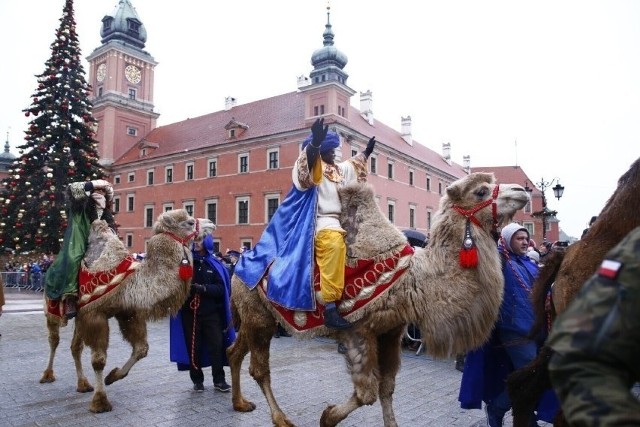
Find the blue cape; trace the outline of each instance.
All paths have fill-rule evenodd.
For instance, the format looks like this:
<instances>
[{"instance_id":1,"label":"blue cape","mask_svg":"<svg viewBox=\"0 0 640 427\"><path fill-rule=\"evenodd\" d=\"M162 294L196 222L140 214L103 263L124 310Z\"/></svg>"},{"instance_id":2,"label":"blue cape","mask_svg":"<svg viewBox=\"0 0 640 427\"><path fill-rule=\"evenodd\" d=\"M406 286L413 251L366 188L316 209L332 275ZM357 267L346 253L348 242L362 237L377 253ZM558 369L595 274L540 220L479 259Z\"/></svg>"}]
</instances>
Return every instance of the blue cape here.
<instances>
[{"instance_id":1,"label":"blue cape","mask_svg":"<svg viewBox=\"0 0 640 427\"><path fill-rule=\"evenodd\" d=\"M229 274L227 269L220 260L213 256L213 239L211 235L207 235L203 241L203 245L207 252L207 256L202 256L194 252L194 258L200 258L209 264L213 269L219 273L225 283L223 304L224 308L225 329L223 338L226 350L235 340L236 335L231 319L230 297L231 291ZM182 323L182 314L180 309L176 315L170 317L170 361L177 363L179 370L188 370L190 365ZM201 367L211 366L211 362L210 357L206 350L205 346L202 346L199 360ZM225 351L225 367L228 363Z\"/></svg>"},{"instance_id":2,"label":"blue cape","mask_svg":"<svg viewBox=\"0 0 640 427\"><path fill-rule=\"evenodd\" d=\"M269 268L267 298L288 309L297 310L315 310L315 301L313 288L314 242L317 195L317 187L310 188L303 192L293 186L276 212L254 248L243 253L235 267L234 274L252 290L259 282Z\"/></svg>"}]
</instances>

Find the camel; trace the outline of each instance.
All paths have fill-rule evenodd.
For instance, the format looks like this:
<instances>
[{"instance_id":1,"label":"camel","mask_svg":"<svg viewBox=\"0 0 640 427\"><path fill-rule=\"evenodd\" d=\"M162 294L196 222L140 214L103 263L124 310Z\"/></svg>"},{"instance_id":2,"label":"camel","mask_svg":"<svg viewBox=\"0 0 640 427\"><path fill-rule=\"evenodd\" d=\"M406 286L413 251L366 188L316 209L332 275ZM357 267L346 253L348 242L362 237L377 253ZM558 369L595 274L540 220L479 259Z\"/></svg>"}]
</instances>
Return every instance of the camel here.
<instances>
[{"instance_id":1,"label":"camel","mask_svg":"<svg viewBox=\"0 0 640 427\"><path fill-rule=\"evenodd\" d=\"M529 199L523 187L513 184L496 184L494 174L474 173L452 183L441 200L431 231L429 246L425 249L420 248L408 257L405 273L384 293L352 317L344 316L355 324L347 331L332 331L320 325L314 332L299 332L290 326L268 300L259 286L251 290L235 275L232 279L232 311L237 332L236 341L227 351L232 380L232 399L234 410L242 412L253 411L257 406L243 396L240 386L241 365L246 353L251 352L249 372L260 387L269 405L273 424L278 427L295 426L279 406L271 388L269 357L270 342L278 321L298 338L322 335L335 338L346 346L346 362L354 387L353 395L343 404L327 406L321 417L320 426L335 426L361 405L371 405L380 397L384 426L397 426L392 404L396 375L400 367L401 339L408 323L415 323L422 332L427 352L435 357L442 358L465 352L481 345L487 340L498 314L503 292L503 277L494 234L500 224L511 219L516 211L524 207ZM376 204L373 189L369 184L351 184L340 190L343 211L341 222L346 232L348 263L358 259L370 259L406 246L408 240L384 215ZM462 268L458 259L467 224L470 220L473 236L478 252L478 263L476 268Z\"/></svg>"},{"instance_id":2,"label":"camel","mask_svg":"<svg viewBox=\"0 0 640 427\"><path fill-rule=\"evenodd\" d=\"M107 294L85 305L81 305L76 318L71 345L71 351L76 368L78 392L90 392L94 390L82 371L81 353L85 345L91 347L91 363L94 370L96 389L89 408L91 412L98 413L112 411L112 406L107 397L104 386L126 377L135 363L147 355L148 349L146 322L160 319L177 312L188 295L191 279L179 274L180 263L187 259L189 267L192 262L191 249L187 246L195 238L211 232L215 226L207 219L194 219L183 208L162 213L154 224L154 234L148 242L146 258L141 262L132 259L122 242L103 220L97 220L92 223L88 244L80 273L99 273L96 293L102 292ZM109 320L112 316L116 318L123 338L133 346L131 355L122 368L115 368L103 379L103 373L106 363L109 338ZM60 340L60 327L68 324L65 317L51 314L46 307L50 302L45 300L45 311L50 352L47 366L39 383L49 383L55 381L53 365L56 350ZM127 263L128 275L119 271L115 274L107 274L123 264ZM115 283L123 276L122 282L107 293L107 283Z\"/></svg>"},{"instance_id":3,"label":"camel","mask_svg":"<svg viewBox=\"0 0 640 427\"><path fill-rule=\"evenodd\" d=\"M544 264L534 284L531 297L536 315L536 321L532 329L531 336L535 336L546 329L550 329L554 320L568 305L585 282L594 274L607 252L615 246L632 230L640 225L640 158L638 158L626 173L621 176L616 189L585 236L564 251L555 251L543 259ZM548 365L552 352L550 348L543 347L538 356L532 363L510 374L507 380L507 385L512 402L513 418L514 427L527 427L528 415L536 405L544 390L551 387L548 371ZM554 426L565 426L566 421L560 413L554 421ZM546 302L551 288L550 305Z\"/></svg>"}]
</instances>

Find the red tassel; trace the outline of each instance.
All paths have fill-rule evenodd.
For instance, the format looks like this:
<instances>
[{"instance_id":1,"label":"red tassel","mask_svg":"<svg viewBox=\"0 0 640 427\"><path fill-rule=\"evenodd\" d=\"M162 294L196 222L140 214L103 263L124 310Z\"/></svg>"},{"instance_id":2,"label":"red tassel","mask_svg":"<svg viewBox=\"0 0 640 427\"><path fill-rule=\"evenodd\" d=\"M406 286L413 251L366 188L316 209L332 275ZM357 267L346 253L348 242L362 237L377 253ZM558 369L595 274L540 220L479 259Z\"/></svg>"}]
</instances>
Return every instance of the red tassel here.
<instances>
[{"instance_id":1,"label":"red tassel","mask_svg":"<svg viewBox=\"0 0 640 427\"><path fill-rule=\"evenodd\" d=\"M184 281L191 279L193 276L193 268L192 266L187 259L183 259L179 267L179 277Z\"/></svg>"},{"instance_id":2,"label":"red tassel","mask_svg":"<svg viewBox=\"0 0 640 427\"><path fill-rule=\"evenodd\" d=\"M477 267L478 263L478 256L477 249L475 245L469 249L464 248L464 247L460 250L459 254L459 258L461 267L466 268L473 268Z\"/></svg>"},{"instance_id":3,"label":"red tassel","mask_svg":"<svg viewBox=\"0 0 640 427\"><path fill-rule=\"evenodd\" d=\"M471 232L471 228L470 221L471 220L467 219L465 229L465 236L463 240L462 247L459 253L459 261L462 268L473 268L477 267L478 263L478 255L477 248L474 241Z\"/></svg>"}]
</instances>

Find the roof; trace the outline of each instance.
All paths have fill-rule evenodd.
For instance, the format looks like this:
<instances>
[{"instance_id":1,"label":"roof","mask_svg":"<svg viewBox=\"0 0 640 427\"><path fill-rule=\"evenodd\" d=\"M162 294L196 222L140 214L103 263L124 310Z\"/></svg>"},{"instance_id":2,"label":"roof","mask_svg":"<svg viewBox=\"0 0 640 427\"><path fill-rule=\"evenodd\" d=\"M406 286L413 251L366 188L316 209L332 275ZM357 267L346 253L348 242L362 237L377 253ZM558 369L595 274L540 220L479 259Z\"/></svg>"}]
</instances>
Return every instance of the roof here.
<instances>
[{"instance_id":1,"label":"roof","mask_svg":"<svg viewBox=\"0 0 640 427\"><path fill-rule=\"evenodd\" d=\"M305 105L305 94L298 92L292 92L244 104L236 105L227 110L223 110L159 127L153 130L140 141L145 144L157 144L157 148L148 154L148 158L156 158L211 147L255 139L309 129L304 117ZM412 145L406 143L399 132L377 120L371 125L360 115L360 111L350 105L348 128L369 138L375 136L378 143L387 146L457 178L467 175L462 166L456 163L449 163L443 159L442 155L414 140ZM138 143L113 163L115 167L139 161L140 144ZM247 127L231 141L228 138L226 126L231 122L239 123Z\"/></svg>"}]
</instances>

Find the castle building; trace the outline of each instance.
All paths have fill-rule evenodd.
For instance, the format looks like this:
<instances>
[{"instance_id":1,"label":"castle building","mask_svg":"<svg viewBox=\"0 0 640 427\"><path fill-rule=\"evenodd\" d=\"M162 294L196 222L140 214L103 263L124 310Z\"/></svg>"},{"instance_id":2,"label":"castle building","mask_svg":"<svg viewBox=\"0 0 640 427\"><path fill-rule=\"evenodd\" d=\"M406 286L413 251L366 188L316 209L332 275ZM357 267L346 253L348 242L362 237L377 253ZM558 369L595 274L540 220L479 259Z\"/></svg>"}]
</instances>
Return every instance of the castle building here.
<instances>
[{"instance_id":1,"label":"castle building","mask_svg":"<svg viewBox=\"0 0 640 427\"><path fill-rule=\"evenodd\" d=\"M94 116L98 121L97 135L102 163L108 168L115 192L114 203L120 235L131 252L144 252L146 241L151 237L153 222L162 211L182 207L197 217L207 217L217 225L214 235L217 249L223 252L228 248L253 247L259 239L266 225L291 187L291 170L312 124L319 117L342 137L338 156L345 159L365 149L368 139L374 136L378 142L369 162L369 181L375 188L378 204L391 222L399 227L428 233L440 199L448 185L471 171L468 156L464 166L452 162L449 143L438 153L412 139L410 117L401 117L401 132L377 120L373 113L371 91L360 92L360 109L350 106L356 90L348 86L347 56L335 46L329 10L322 38L322 46L312 52L310 77L298 77L297 90L242 105L233 97L226 98L224 109L157 128L156 121L159 115L154 111L154 70L157 63L144 49L147 36L143 23L129 0L120 0L115 12L102 18L101 43L87 58L90 66L88 80L93 87Z\"/></svg>"}]
</instances>

